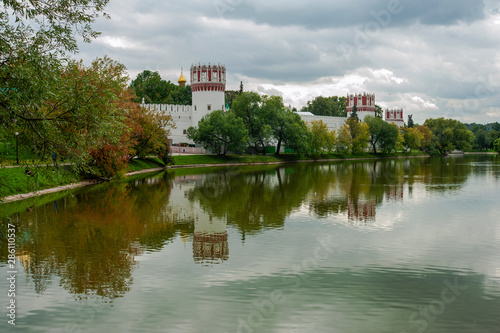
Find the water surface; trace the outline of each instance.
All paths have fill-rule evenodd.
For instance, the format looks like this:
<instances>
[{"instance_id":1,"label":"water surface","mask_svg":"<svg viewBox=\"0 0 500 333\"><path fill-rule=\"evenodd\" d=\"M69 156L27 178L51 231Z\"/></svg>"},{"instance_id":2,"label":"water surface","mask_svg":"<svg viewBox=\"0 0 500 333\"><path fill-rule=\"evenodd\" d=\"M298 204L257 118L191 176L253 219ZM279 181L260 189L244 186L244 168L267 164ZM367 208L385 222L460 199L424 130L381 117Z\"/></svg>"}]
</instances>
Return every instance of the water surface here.
<instances>
[{"instance_id":1,"label":"water surface","mask_svg":"<svg viewBox=\"0 0 500 333\"><path fill-rule=\"evenodd\" d=\"M18 253L16 296L17 308L16 329L25 332L408 332L500 332L500 158L491 155L457 157L262 166L249 167L179 170L138 177L125 181L81 189L42 204L32 201L33 206L6 217L19 206L0 205L0 217L16 225ZM1 242L1 277L8 277L7 242ZM2 311L1 331L15 331L7 323L6 311ZM0 291L4 296L9 288L7 279L0 280Z\"/></svg>"}]
</instances>

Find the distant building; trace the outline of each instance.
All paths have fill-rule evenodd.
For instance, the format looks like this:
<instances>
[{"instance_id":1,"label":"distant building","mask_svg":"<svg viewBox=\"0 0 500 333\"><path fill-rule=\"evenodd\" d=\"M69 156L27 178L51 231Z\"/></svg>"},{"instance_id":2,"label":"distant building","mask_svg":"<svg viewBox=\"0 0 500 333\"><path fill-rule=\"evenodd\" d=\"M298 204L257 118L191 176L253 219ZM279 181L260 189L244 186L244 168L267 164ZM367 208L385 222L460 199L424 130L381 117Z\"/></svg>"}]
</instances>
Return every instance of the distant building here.
<instances>
[{"instance_id":1,"label":"distant building","mask_svg":"<svg viewBox=\"0 0 500 333\"><path fill-rule=\"evenodd\" d=\"M190 69L190 73L192 97L192 105L158 104L142 104L142 106L150 110L166 111L172 115L173 120L176 124L176 128L171 130L171 144L177 144L182 143L193 144L193 142L186 137L187 129L192 126L196 126L201 118L215 110L225 110L225 96L224 96L226 81L226 70L225 66L219 64L217 65L193 64ZM181 72L178 83L184 87L187 81Z\"/></svg>"},{"instance_id":2,"label":"distant building","mask_svg":"<svg viewBox=\"0 0 500 333\"><path fill-rule=\"evenodd\" d=\"M364 120L367 115L376 116L375 98L374 94L365 93L359 94L348 94L347 96L346 107L347 117L317 116L309 112L297 112L301 117L304 122L309 123L313 121L321 121L326 124L330 130L336 130L343 126L348 117L350 117L354 106L357 108L357 115L360 120ZM397 110L386 110L385 115L385 121L387 122L394 123L400 127L404 126L403 113L403 109Z\"/></svg>"},{"instance_id":3,"label":"distant building","mask_svg":"<svg viewBox=\"0 0 500 333\"><path fill-rule=\"evenodd\" d=\"M182 143L191 144L195 143L187 138L187 129L192 126L196 127L201 118L215 110L225 110L225 100L226 70L225 66L219 64L217 65L193 64L190 69L190 74L192 97L192 105L156 104L144 104L140 105L151 110L165 111L171 114L177 128L171 130L171 144L178 144ZM358 118L362 121L368 115L375 116L376 112L375 101L375 95L367 93L348 94L346 109L348 117L356 105ZM330 130L336 130L345 124L347 117L317 116L309 112L297 112L303 121L307 123L320 120L327 125ZM386 110L385 114L385 121L397 124L399 127L404 125L402 108L397 110ZM184 86L187 81L181 70L181 74L178 80L179 85Z\"/></svg>"}]
</instances>

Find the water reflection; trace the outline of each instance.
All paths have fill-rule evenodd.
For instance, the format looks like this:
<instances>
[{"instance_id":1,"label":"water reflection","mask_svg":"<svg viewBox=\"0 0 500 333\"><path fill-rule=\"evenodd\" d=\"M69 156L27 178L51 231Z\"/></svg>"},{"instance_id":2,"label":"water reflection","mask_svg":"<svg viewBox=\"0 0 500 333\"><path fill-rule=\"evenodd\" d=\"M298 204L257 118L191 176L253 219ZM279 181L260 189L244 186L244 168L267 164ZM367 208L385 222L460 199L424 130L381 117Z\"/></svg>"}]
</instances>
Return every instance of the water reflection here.
<instances>
[{"instance_id":1,"label":"water reflection","mask_svg":"<svg viewBox=\"0 0 500 333\"><path fill-rule=\"evenodd\" d=\"M462 157L444 159L419 159L319 164L302 164L225 169L207 172L203 170L189 170L171 171L151 177L139 176L130 180L81 190L74 194L11 216L18 227L19 257L36 292L41 295L57 275L60 279L61 286L71 293L84 297L95 295L111 299L122 296L129 291L133 282L133 272L137 265L136 258L146 252L161 251L178 237L186 243L192 242L192 257L195 263L209 266L230 260L228 227L239 233L242 242L249 236L264 232L269 229L284 229L287 218L292 214L305 212L320 220L333 216L355 225L375 225L384 221L377 221L377 211L383 204L400 203L414 195L416 187L425 192L439 194L459 191L471 174L481 176L494 173L497 180L499 172L492 161L497 161L497 157ZM6 263L6 244L2 241L0 252L1 263ZM472 162L482 164L477 169Z\"/></svg>"}]
</instances>

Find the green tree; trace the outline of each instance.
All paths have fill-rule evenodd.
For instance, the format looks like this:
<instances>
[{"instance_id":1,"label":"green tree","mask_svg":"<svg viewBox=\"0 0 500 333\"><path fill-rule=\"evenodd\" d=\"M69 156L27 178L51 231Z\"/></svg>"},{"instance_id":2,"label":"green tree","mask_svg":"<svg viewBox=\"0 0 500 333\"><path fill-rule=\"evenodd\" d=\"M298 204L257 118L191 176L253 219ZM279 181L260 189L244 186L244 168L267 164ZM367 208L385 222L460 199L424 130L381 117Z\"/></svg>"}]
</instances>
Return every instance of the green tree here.
<instances>
[{"instance_id":1,"label":"green tree","mask_svg":"<svg viewBox=\"0 0 500 333\"><path fill-rule=\"evenodd\" d=\"M348 154L352 149L352 139L350 133L349 126L345 124L337 131L335 143L334 148L335 146L335 151L339 154Z\"/></svg>"},{"instance_id":2,"label":"green tree","mask_svg":"<svg viewBox=\"0 0 500 333\"><path fill-rule=\"evenodd\" d=\"M232 110L238 118L242 119L248 131L249 144L257 151L261 148L264 155L265 153L265 147L270 144L273 134L271 126L270 109L266 107L263 107L263 100L261 96L254 92L244 92L234 98L232 105Z\"/></svg>"},{"instance_id":3,"label":"green tree","mask_svg":"<svg viewBox=\"0 0 500 333\"><path fill-rule=\"evenodd\" d=\"M379 105L375 105L375 117L382 118L383 118L383 110Z\"/></svg>"},{"instance_id":4,"label":"green tree","mask_svg":"<svg viewBox=\"0 0 500 333\"><path fill-rule=\"evenodd\" d=\"M311 122L308 126L310 134L310 149L313 154L321 154L332 151L334 147L335 143L335 136L334 132L330 131L325 123L320 120Z\"/></svg>"},{"instance_id":5,"label":"green tree","mask_svg":"<svg viewBox=\"0 0 500 333\"><path fill-rule=\"evenodd\" d=\"M229 110L232 106L232 103L235 97L240 94L239 91L235 90L226 90L224 94L225 94L225 103L229 108Z\"/></svg>"},{"instance_id":6,"label":"green tree","mask_svg":"<svg viewBox=\"0 0 500 333\"><path fill-rule=\"evenodd\" d=\"M192 93L190 85L183 86L179 85L178 85L174 87L174 89L170 92L170 96L172 99L172 103L170 104L187 105L192 105Z\"/></svg>"},{"instance_id":7,"label":"green tree","mask_svg":"<svg viewBox=\"0 0 500 333\"><path fill-rule=\"evenodd\" d=\"M308 147L308 134L306 125L299 116L288 108L284 106L283 100L281 96L263 97L263 99L261 108L265 109L266 118L269 119L272 130L273 136L276 141L276 155L279 155L282 144L292 149L300 155L306 154Z\"/></svg>"},{"instance_id":8,"label":"green tree","mask_svg":"<svg viewBox=\"0 0 500 333\"><path fill-rule=\"evenodd\" d=\"M80 108L80 104L72 104L65 114L45 113L59 107L53 103L57 100L62 86L68 82L67 72L76 66L72 61L67 61L71 54L78 51L77 42L78 35L82 36L85 42L89 42L100 34L90 27L98 15L108 16L103 11L109 0L76 0L69 3L65 1L19 1L7 0L2 2L2 9L0 13L0 90L0 131L3 136L10 136L16 132L20 133L19 139L20 143L33 141L32 147L38 151L43 145L46 150L52 150L51 144L62 141L59 136L64 134L60 131L50 132L41 129L55 128L62 118L76 122L83 128L87 127L86 120L93 121L91 116L79 118L75 117L76 109ZM72 93L81 88L70 86ZM90 78L86 74L85 79Z\"/></svg>"},{"instance_id":9,"label":"green tree","mask_svg":"<svg viewBox=\"0 0 500 333\"><path fill-rule=\"evenodd\" d=\"M411 127L405 127L402 129L403 133L404 147L411 152L412 149L417 149L421 147L422 137L423 139L423 133L419 132L417 128Z\"/></svg>"},{"instance_id":10,"label":"green tree","mask_svg":"<svg viewBox=\"0 0 500 333\"><path fill-rule=\"evenodd\" d=\"M144 98L144 102L150 104L168 104L175 103L174 99L172 95L178 88L178 86L168 81L163 80L158 72L153 72L145 69L143 72L139 73L135 79L130 84L136 95L136 99L135 101L140 103ZM178 89L181 95L183 89ZM184 94L188 91L186 87Z\"/></svg>"},{"instance_id":11,"label":"green tree","mask_svg":"<svg viewBox=\"0 0 500 333\"><path fill-rule=\"evenodd\" d=\"M486 148L491 145L490 144L489 138L488 138L486 130L482 129L479 129L475 134L475 147L481 150Z\"/></svg>"},{"instance_id":12,"label":"green tree","mask_svg":"<svg viewBox=\"0 0 500 333\"><path fill-rule=\"evenodd\" d=\"M500 154L500 139L497 139L494 143L493 145L493 149Z\"/></svg>"},{"instance_id":13,"label":"green tree","mask_svg":"<svg viewBox=\"0 0 500 333\"><path fill-rule=\"evenodd\" d=\"M368 125L369 129L369 141L372 146L373 152L377 154L377 146L384 152L389 152L396 149L396 144L397 146L399 136L399 132L398 127L388 123L381 118L376 117L370 115L365 117L364 122Z\"/></svg>"},{"instance_id":14,"label":"green tree","mask_svg":"<svg viewBox=\"0 0 500 333\"><path fill-rule=\"evenodd\" d=\"M470 150L474 141L474 134L468 130L466 126L458 120L441 118L435 119L427 119L423 125L428 126L432 134L431 146L438 151L440 155L444 155L456 149L463 150Z\"/></svg>"},{"instance_id":15,"label":"green tree","mask_svg":"<svg viewBox=\"0 0 500 333\"><path fill-rule=\"evenodd\" d=\"M487 134L488 139L490 143L490 147L492 148L493 147L493 143L499 138L500 138L500 131L494 130L493 130Z\"/></svg>"},{"instance_id":16,"label":"green tree","mask_svg":"<svg viewBox=\"0 0 500 333\"><path fill-rule=\"evenodd\" d=\"M346 97L341 97L335 96L327 97L319 96L312 100L313 101L308 101L306 106L305 106L300 110L310 112L316 115L335 116L346 117Z\"/></svg>"},{"instance_id":17,"label":"green tree","mask_svg":"<svg viewBox=\"0 0 500 333\"><path fill-rule=\"evenodd\" d=\"M369 127L368 125L357 120L357 115L352 115L346 121L347 126L351 137L352 148L351 149L353 154L361 153L368 145L368 141L370 136L369 131ZM353 107L353 114L355 110L355 107Z\"/></svg>"},{"instance_id":18,"label":"green tree","mask_svg":"<svg viewBox=\"0 0 500 333\"><path fill-rule=\"evenodd\" d=\"M412 115L408 115L408 123L407 127L409 128L413 128L414 126L414 122L412 118Z\"/></svg>"},{"instance_id":19,"label":"green tree","mask_svg":"<svg viewBox=\"0 0 500 333\"><path fill-rule=\"evenodd\" d=\"M369 115L365 117L364 121L369 127L369 141L372 146L372 149L375 154L377 153L377 147L382 138L386 133L387 125L386 127L387 122L380 118L375 116L376 117Z\"/></svg>"},{"instance_id":20,"label":"green tree","mask_svg":"<svg viewBox=\"0 0 500 333\"><path fill-rule=\"evenodd\" d=\"M432 139L432 135L431 131L428 126L421 125L417 127L416 127L421 139L420 145L420 149L423 150L428 151L431 145Z\"/></svg>"},{"instance_id":21,"label":"green tree","mask_svg":"<svg viewBox=\"0 0 500 333\"><path fill-rule=\"evenodd\" d=\"M357 113L357 107L355 104L352 108L351 115L350 113L350 118L352 118L356 120L356 121L360 121L359 120Z\"/></svg>"},{"instance_id":22,"label":"green tree","mask_svg":"<svg viewBox=\"0 0 500 333\"><path fill-rule=\"evenodd\" d=\"M206 149L211 151L219 155L225 155L229 151L241 151L244 147L247 141L248 132L242 119L235 116L234 112L228 111L216 110L205 116L199 121L197 128L193 127L188 128L187 133L187 137L197 143L202 145Z\"/></svg>"}]
</instances>

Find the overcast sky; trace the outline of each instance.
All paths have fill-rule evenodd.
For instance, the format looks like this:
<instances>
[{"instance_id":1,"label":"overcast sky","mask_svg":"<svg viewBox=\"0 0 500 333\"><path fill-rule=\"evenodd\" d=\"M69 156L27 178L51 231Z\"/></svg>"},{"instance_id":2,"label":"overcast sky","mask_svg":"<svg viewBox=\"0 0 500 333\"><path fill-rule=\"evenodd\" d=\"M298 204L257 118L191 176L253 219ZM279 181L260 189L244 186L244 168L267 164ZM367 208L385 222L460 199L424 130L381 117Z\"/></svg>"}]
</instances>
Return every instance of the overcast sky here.
<instances>
[{"instance_id":1,"label":"overcast sky","mask_svg":"<svg viewBox=\"0 0 500 333\"><path fill-rule=\"evenodd\" d=\"M500 121L500 3L495 0L358 0L354 1L326 0L322 1L284 0L188 0L181 1L135 0L111 0L105 11L111 15L111 20L98 19L94 26L103 35L91 44L82 44L78 56L88 62L97 57L107 55L127 66L131 80L145 69L158 71L162 78L176 83L182 66L186 75L192 63L221 63L227 67L227 89L236 90L242 80L246 90L282 95L286 104L300 108L316 96L344 96L349 93L376 93L376 103L384 108L403 108L406 116L412 114L415 121L421 123L428 118L446 117L468 122L486 123Z\"/></svg>"}]
</instances>

